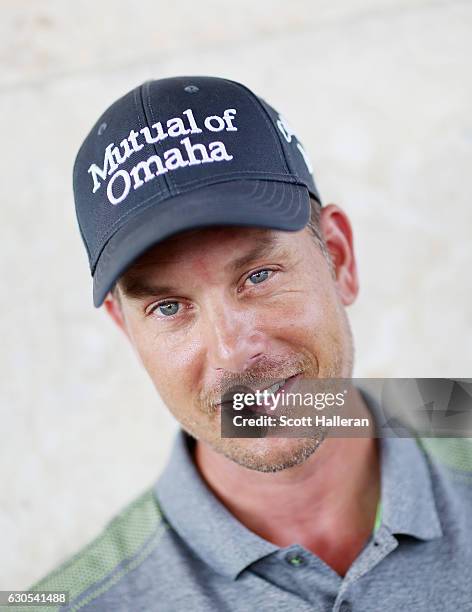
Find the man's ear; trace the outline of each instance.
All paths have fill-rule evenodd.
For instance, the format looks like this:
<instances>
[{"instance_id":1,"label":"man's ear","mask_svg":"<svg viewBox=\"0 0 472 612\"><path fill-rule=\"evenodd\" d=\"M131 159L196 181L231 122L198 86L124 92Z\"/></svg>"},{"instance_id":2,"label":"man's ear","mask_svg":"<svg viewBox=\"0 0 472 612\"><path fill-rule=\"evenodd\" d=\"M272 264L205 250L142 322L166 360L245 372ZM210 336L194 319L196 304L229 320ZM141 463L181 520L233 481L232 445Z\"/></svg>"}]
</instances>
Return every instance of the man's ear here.
<instances>
[{"instance_id":1,"label":"man's ear","mask_svg":"<svg viewBox=\"0 0 472 612\"><path fill-rule=\"evenodd\" d=\"M108 314L128 338L130 338L126 323L119 298L110 293L109 292L104 302L104 306Z\"/></svg>"},{"instance_id":2,"label":"man's ear","mask_svg":"<svg viewBox=\"0 0 472 612\"><path fill-rule=\"evenodd\" d=\"M357 268L353 245L353 237L351 225L347 216L341 208L334 204L330 204L321 208L320 215L320 228L333 264L333 271L335 275L338 292L344 305L351 305L355 300L359 290Z\"/></svg>"}]
</instances>

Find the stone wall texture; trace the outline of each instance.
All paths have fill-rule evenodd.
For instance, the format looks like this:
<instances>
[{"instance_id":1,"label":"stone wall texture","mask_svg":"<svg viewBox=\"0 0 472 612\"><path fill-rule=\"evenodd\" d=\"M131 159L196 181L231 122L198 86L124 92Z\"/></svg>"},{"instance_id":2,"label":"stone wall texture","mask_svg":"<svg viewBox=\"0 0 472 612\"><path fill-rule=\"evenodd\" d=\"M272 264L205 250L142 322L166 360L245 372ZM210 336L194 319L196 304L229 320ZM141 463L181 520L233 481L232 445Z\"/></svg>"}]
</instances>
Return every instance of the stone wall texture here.
<instances>
[{"instance_id":1,"label":"stone wall texture","mask_svg":"<svg viewBox=\"0 0 472 612\"><path fill-rule=\"evenodd\" d=\"M176 426L126 342L102 311L93 309L86 256L76 226L71 187L72 163L79 144L100 113L116 98L145 79L184 74L222 75L245 83L285 115L308 150L324 202L336 202L348 212L353 222L361 282L359 300L349 310L357 349L356 376L470 377L472 373L471 184L472 150L472 2L455 0L242 0L160 1L90 0L2 0L0 25L1 223L0 413L2 426L0 450L0 589L25 588L93 538L116 512L156 479L164 463Z\"/></svg>"}]
</instances>

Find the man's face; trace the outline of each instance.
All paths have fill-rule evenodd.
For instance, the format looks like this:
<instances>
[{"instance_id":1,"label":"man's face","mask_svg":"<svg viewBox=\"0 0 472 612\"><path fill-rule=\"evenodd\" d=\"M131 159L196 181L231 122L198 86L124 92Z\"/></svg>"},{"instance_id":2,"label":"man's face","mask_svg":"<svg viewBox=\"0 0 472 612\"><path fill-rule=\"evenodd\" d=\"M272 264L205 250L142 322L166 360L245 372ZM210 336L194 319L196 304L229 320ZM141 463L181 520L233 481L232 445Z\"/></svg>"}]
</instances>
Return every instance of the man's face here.
<instances>
[{"instance_id":1,"label":"man's face","mask_svg":"<svg viewBox=\"0 0 472 612\"><path fill-rule=\"evenodd\" d=\"M310 230L291 232L239 227L221 227L190 231L169 239L147 252L119 281L120 303L110 296L106 302L107 309L127 334L162 399L186 431L241 465L263 471L274 471L300 463L314 452L323 437L322 433L315 439L299 438L221 439L219 402L223 393L238 384L261 390L276 381L296 376L305 378L350 377L352 373L353 350L350 330L344 307L353 300L357 291L356 279L354 290L343 278L355 264L352 255L352 246L343 226L347 222L343 212L323 209L322 223L333 260L335 278L327 260L315 242Z\"/></svg>"}]
</instances>

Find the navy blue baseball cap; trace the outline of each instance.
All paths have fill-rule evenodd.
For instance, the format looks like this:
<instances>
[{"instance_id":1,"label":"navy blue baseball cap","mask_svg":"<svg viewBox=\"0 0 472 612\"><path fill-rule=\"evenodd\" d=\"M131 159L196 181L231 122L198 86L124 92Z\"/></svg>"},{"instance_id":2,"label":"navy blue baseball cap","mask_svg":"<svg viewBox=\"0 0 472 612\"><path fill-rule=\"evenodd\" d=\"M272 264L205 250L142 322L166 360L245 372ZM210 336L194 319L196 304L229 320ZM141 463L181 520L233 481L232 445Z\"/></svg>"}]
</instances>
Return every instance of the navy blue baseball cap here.
<instances>
[{"instance_id":1,"label":"navy blue baseball cap","mask_svg":"<svg viewBox=\"0 0 472 612\"><path fill-rule=\"evenodd\" d=\"M308 157L302 145L283 117L268 104L242 84L228 79L203 76L183 76L145 82L114 102L98 120L83 143L76 157L73 176L75 205L80 230L87 251L93 282L93 303L98 308L116 282L131 264L150 247L181 231L218 225L259 227L290 231L301 230L310 218L310 195L321 203Z\"/></svg>"}]
</instances>

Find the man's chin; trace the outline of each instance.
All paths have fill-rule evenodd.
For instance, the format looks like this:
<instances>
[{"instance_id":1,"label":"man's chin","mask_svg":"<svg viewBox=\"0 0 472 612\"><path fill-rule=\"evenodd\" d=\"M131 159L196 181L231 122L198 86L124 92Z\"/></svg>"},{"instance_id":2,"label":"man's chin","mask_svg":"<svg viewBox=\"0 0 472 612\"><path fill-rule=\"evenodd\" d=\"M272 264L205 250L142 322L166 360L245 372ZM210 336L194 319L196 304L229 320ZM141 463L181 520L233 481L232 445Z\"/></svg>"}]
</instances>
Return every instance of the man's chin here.
<instances>
[{"instance_id":1,"label":"man's chin","mask_svg":"<svg viewBox=\"0 0 472 612\"><path fill-rule=\"evenodd\" d=\"M304 463L317 449L325 437L325 433L321 431L315 437L309 438L221 438L210 443L213 450L223 455L235 463L252 470L271 473L278 472Z\"/></svg>"}]
</instances>

